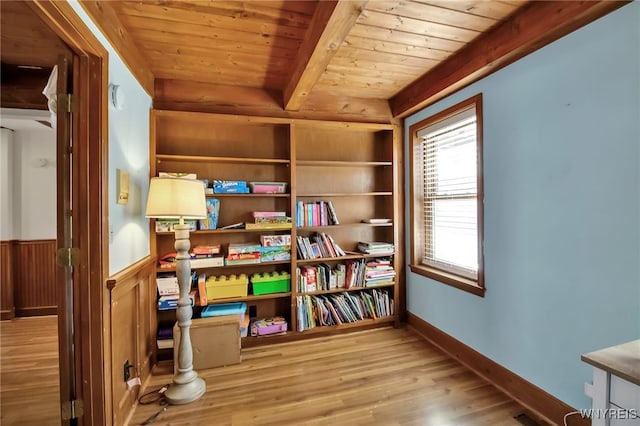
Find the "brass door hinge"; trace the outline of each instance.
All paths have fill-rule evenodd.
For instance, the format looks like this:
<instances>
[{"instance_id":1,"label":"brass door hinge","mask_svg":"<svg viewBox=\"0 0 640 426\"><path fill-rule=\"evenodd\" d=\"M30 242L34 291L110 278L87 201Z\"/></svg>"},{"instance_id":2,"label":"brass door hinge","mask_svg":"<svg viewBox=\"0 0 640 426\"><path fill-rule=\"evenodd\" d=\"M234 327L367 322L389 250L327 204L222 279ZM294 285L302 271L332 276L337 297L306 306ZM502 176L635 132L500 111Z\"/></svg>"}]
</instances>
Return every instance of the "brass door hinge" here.
<instances>
[{"instance_id":1,"label":"brass door hinge","mask_svg":"<svg viewBox=\"0 0 640 426\"><path fill-rule=\"evenodd\" d=\"M56 253L56 262L58 266L64 267L68 267L75 266L79 265L80 257L80 250L77 248L70 247L72 248L63 247L65 248L59 248Z\"/></svg>"},{"instance_id":2,"label":"brass door hinge","mask_svg":"<svg viewBox=\"0 0 640 426\"><path fill-rule=\"evenodd\" d=\"M57 94L56 98L57 106L57 112L67 112L69 113L77 111L77 97L71 94L67 94L61 93L63 94Z\"/></svg>"},{"instance_id":3,"label":"brass door hinge","mask_svg":"<svg viewBox=\"0 0 640 426\"><path fill-rule=\"evenodd\" d=\"M61 404L61 409L62 419L64 420L77 419L83 415L83 400L73 400L71 401L66 401Z\"/></svg>"}]
</instances>

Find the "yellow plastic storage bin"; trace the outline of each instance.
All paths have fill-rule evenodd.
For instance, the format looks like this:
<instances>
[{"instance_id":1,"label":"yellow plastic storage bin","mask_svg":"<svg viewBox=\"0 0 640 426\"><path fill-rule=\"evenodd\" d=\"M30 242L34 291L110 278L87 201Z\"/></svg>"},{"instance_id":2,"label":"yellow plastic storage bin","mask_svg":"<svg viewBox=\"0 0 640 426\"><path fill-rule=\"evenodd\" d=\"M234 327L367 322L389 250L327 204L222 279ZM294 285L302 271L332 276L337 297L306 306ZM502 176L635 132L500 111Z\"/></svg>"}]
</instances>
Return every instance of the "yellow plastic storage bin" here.
<instances>
[{"instance_id":1,"label":"yellow plastic storage bin","mask_svg":"<svg viewBox=\"0 0 640 426\"><path fill-rule=\"evenodd\" d=\"M229 276L223 275L216 277L209 277L206 281L206 287L207 299L210 300L239 297L246 297L248 292L248 278L246 274L241 274L239 275L231 275Z\"/></svg>"}]
</instances>

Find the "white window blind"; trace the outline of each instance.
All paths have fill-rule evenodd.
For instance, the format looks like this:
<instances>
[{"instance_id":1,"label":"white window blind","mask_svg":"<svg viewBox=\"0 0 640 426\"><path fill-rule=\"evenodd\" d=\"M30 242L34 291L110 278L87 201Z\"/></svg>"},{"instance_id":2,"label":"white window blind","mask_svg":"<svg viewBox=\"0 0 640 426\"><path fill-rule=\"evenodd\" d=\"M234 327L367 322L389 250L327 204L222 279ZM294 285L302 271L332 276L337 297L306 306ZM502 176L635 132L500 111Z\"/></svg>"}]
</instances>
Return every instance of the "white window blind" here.
<instances>
[{"instance_id":1,"label":"white window blind","mask_svg":"<svg viewBox=\"0 0 640 426\"><path fill-rule=\"evenodd\" d=\"M423 182L423 228L425 233L422 263L432 266L473 279L477 279L478 266L477 187L477 152L476 117L475 108L472 107L424 128L419 131Z\"/></svg>"}]
</instances>

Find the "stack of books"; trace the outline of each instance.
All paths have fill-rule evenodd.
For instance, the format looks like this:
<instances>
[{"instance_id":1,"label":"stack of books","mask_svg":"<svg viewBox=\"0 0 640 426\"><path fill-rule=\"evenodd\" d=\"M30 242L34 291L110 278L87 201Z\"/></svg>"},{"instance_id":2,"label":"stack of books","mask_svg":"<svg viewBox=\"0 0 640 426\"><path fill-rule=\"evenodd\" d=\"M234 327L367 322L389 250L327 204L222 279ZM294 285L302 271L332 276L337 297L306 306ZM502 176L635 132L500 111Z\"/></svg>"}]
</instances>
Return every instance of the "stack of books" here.
<instances>
[{"instance_id":1,"label":"stack of books","mask_svg":"<svg viewBox=\"0 0 640 426\"><path fill-rule=\"evenodd\" d=\"M289 261L291 257L291 237L290 233L285 235L263 235L260 239L262 245L261 250L261 262Z\"/></svg>"},{"instance_id":2,"label":"stack of books","mask_svg":"<svg viewBox=\"0 0 640 426\"><path fill-rule=\"evenodd\" d=\"M224 258L221 253L221 247L218 243L217 245L199 245L192 248L191 254L191 267L194 268L217 267L224 266Z\"/></svg>"},{"instance_id":3,"label":"stack of books","mask_svg":"<svg viewBox=\"0 0 640 426\"><path fill-rule=\"evenodd\" d=\"M179 297L179 287L176 275L167 275L165 276L160 276L156 278L157 291L158 295L158 309L161 310L175 309L177 305L177 301Z\"/></svg>"},{"instance_id":4,"label":"stack of books","mask_svg":"<svg viewBox=\"0 0 640 426\"><path fill-rule=\"evenodd\" d=\"M263 229L267 230L278 229L291 229L292 227L291 218L286 216L286 212L257 211L253 213L254 223L247 222L245 225L245 229Z\"/></svg>"},{"instance_id":5,"label":"stack of books","mask_svg":"<svg viewBox=\"0 0 640 426\"><path fill-rule=\"evenodd\" d=\"M364 285L368 287L387 285L394 284L396 272L391 264L391 261L387 259L375 259L367 262L365 270Z\"/></svg>"},{"instance_id":6,"label":"stack of books","mask_svg":"<svg viewBox=\"0 0 640 426\"><path fill-rule=\"evenodd\" d=\"M368 254L381 255L392 255L394 252L394 245L390 243L382 242L358 242L357 248L360 252Z\"/></svg>"},{"instance_id":7,"label":"stack of books","mask_svg":"<svg viewBox=\"0 0 640 426\"><path fill-rule=\"evenodd\" d=\"M229 266L247 264L255 264L261 262L261 245L258 243L231 243L228 248L228 252L225 261L225 265Z\"/></svg>"},{"instance_id":8,"label":"stack of books","mask_svg":"<svg viewBox=\"0 0 640 426\"><path fill-rule=\"evenodd\" d=\"M298 259L334 258L347 255L344 251L334 240L331 236L323 232L319 232L309 237L303 236L298 236L296 241L298 249Z\"/></svg>"}]
</instances>

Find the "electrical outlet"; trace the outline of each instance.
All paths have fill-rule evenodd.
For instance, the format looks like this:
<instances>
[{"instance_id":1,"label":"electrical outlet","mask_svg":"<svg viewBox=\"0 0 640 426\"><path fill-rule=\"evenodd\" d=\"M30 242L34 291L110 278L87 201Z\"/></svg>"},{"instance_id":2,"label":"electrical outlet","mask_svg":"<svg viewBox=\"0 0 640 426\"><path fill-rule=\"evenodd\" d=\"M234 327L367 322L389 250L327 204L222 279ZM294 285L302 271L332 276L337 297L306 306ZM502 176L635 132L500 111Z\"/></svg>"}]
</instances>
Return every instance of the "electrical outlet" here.
<instances>
[{"instance_id":1,"label":"electrical outlet","mask_svg":"<svg viewBox=\"0 0 640 426\"><path fill-rule=\"evenodd\" d=\"M126 360L124 364L124 370L123 368L124 378L124 382L126 382L129 380L130 376L130 370L133 366L129 363L129 360Z\"/></svg>"}]
</instances>

